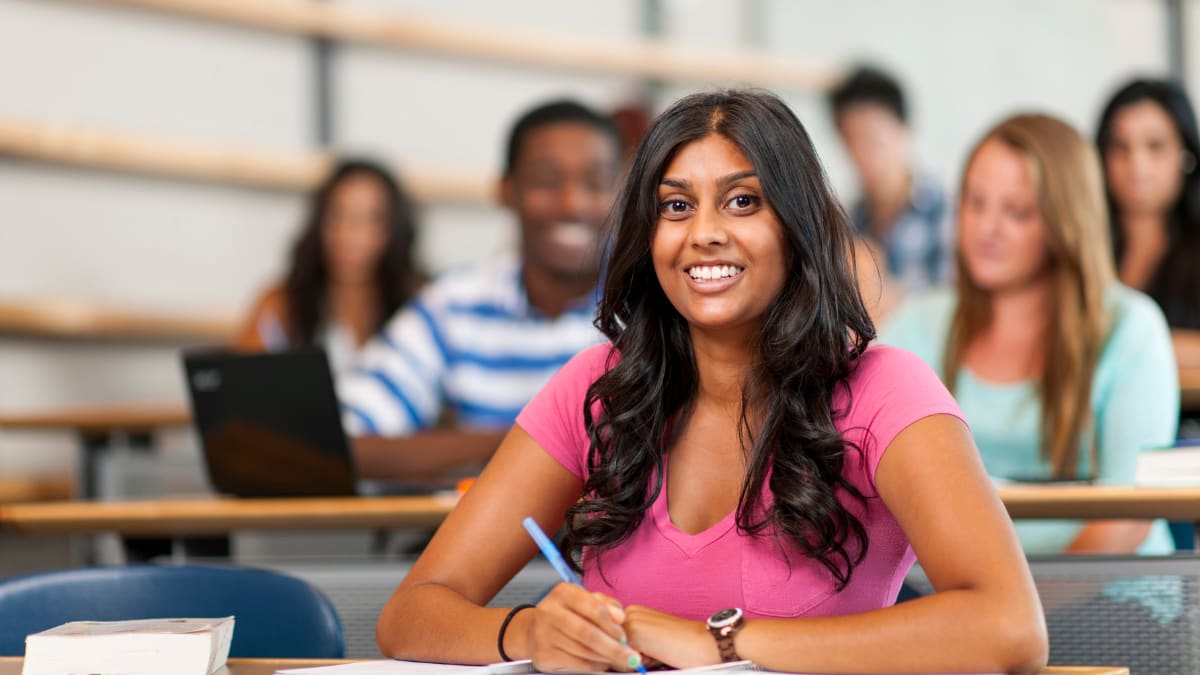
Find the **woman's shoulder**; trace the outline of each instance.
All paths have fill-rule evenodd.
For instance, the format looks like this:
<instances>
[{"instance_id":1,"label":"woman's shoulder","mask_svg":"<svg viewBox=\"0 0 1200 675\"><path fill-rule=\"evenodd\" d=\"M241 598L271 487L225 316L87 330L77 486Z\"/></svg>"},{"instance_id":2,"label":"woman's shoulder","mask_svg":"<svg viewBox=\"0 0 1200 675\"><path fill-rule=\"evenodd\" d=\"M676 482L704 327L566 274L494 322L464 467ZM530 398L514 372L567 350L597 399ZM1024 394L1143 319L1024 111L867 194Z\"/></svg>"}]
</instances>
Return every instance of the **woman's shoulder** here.
<instances>
[{"instance_id":1,"label":"woman's shoulder","mask_svg":"<svg viewBox=\"0 0 1200 675\"><path fill-rule=\"evenodd\" d=\"M888 344L877 344L870 345L857 360L855 367L848 380L852 391L869 386L878 381L893 381L904 382L906 378L924 379L929 376L936 380L936 375L922 358L908 349Z\"/></svg>"},{"instance_id":2,"label":"woman's shoulder","mask_svg":"<svg viewBox=\"0 0 1200 675\"><path fill-rule=\"evenodd\" d=\"M264 289L260 294L255 304L256 313L269 312L274 312L277 316L282 317L287 307L287 295L283 283L276 282Z\"/></svg>"},{"instance_id":3,"label":"woman's shoulder","mask_svg":"<svg viewBox=\"0 0 1200 675\"><path fill-rule=\"evenodd\" d=\"M950 285L938 285L910 294L901 302L896 311L896 316L908 315L925 318L940 317L950 317L957 305L958 298L956 289Z\"/></svg>"},{"instance_id":4,"label":"woman's shoulder","mask_svg":"<svg viewBox=\"0 0 1200 675\"><path fill-rule=\"evenodd\" d=\"M1165 317L1156 302L1144 293L1116 282L1107 293L1106 301L1112 318L1112 324L1109 335L1108 345L1105 351L1115 348L1121 350L1132 348L1141 349L1154 346L1153 341L1157 340L1169 347L1169 330ZM1166 338L1165 342L1159 339L1160 335Z\"/></svg>"},{"instance_id":5,"label":"woman's shoulder","mask_svg":"<svg viewBox=\"0 0 1200 675\"><path fill-rule=\"evenodd\" d=\"M937 365L940 361L951 319L958 303L957 291L951 286L940 286L921 291L908 296L880 328L878 342L903 348L916 354L928 363Z\"/></svg>"},{"instance_id":6,"label":"woman's shoulder","mask_svg":"<svg viewBox=\"0 0 1200 675\"><path fill-rule=\"evenodd\" d=\"M287 300L286 291L281 283L277 282L263 290L256 298L251 308L234 339L235 346L244 349L255 350L277 346L273 342L277 341L277 336L266 334L280 331L287 323ZM263 327L270 327L265 333Z\"/></svg>"},{"instance_id":7,"label":"woman's shoulder","mask_svg":"<svg viewBox=\"0 0 1200 675\"><path fill-rule=\"evenodd\" d=\"M585 380L589 384L617 363L620 359L620 354L611 342L603 342L584 349L571 358L560 370L561 375L576 379Z\"/></svg>"}]
</instances>

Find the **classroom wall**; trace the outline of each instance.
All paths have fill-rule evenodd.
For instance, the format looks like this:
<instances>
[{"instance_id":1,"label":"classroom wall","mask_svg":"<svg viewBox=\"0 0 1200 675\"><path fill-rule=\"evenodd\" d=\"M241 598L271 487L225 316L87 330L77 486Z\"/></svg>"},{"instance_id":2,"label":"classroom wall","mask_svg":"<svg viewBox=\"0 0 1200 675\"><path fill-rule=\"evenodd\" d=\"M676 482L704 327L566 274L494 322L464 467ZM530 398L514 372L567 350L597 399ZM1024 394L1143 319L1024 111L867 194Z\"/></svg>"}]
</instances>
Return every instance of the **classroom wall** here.
<instances>
[{"instance_id":1,"label":"classroom wall","mask_svg":"<svg viewBox=\"0 0 1200 675\"><path fill-rule=\"evenodd\" d=\"M723 49L751 45L799 60L843 64L866 57L893 68L909 89L922 164L952 181L969 144L989 124L1013 109L1039 108L1063 115L1090 135L1100 101L1129 73L1165 71L1165 13L1157 0L914 0L882 3L872 0L661 0L663 39L682 45ZM0 0L0 115L284 151L312 149L315 135L312 45L305 39L76 0ZM131 308L239 312L278 274L305 207L299 194L67 168L0 156L0 202L6 207L0 238L0 298L65 297ZM622 104L645 91L643 84L622 78L490 63L357 46L339 46L332 55L333 139L337 149L383 154L409 177L430 166L486 177L498 170L506 127L531 101L569 94L604 108ZM118 345L0 337L0 410L107 401L184 401L175 345ZM630 38L643 31L645 4L640 0L572 3L538 0L440 2L436 0L326 0L352 6L402 9L453 20L594 37ZM509 250L515 237L512 221L495 207L426 204L420 251L430 268L438 270ZM0 472L54 470L72 463L70 438L0 433ZM781 90L810 130L838 189L851 197L853 184L819 91ZM697 84L664 83L650 89L659 108ZM1190 34L1200 36L1200 0L1187 0ZM1200 91L1200 49L1190 54L1193 91ZM194 443L187 436L176 442L185 455Z\"/></svg>"}]
</instances>

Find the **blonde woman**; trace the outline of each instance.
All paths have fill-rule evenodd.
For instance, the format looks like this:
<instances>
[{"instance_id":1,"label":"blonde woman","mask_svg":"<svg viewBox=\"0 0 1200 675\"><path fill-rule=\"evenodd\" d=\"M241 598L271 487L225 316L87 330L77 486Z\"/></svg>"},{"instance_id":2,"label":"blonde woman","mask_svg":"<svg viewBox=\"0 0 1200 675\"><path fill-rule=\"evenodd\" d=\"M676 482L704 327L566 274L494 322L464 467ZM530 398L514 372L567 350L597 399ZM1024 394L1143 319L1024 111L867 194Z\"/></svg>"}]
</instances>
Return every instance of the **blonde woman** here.
<instances>
[{"instance_id":1,"label":"blonde woman","mask_svg":"<svg viewBox=\"0 0 1200 675\"><path fill-rule=\"evenodd\" d=\"M1069 125L1046 115L1018 115L989 131L970 154L960 191L956 286L913 297L897 310L880 341L910 349L936 368L960 404L990 475L1005 479L1094 479L1115 483L1130 483L1139 449L1172 443L1176 432L1180 394L1168 328L1160 310L1149 298L1118 283L1114 272L1100 163L1092 146ZM1027 554L1076 553L1169 552L1172 548L1165 524L1133 521L1018 521L1018 533Z\"/></svg>"}]
</instances>

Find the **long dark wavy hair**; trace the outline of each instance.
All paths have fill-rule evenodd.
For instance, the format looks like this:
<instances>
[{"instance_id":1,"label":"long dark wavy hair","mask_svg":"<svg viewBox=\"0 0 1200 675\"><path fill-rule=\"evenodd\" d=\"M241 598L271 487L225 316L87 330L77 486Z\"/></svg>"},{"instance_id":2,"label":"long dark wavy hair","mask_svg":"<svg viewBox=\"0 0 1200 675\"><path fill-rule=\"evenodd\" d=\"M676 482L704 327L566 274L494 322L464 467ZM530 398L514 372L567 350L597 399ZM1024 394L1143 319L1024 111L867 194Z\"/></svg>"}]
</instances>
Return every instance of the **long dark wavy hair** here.
<instances>
[{"instance_id":1,"label":"long dark wavy hair","mask_svg":"<svg viewBox=\"0 0 1200 675\"><path fill-rule=\"evenodd\" d=\"M1200 329L1200 166L1200 133L1192 104L1181 86L1168 80L1138 79L1129 83L1115 93L1103 110L1097 135L1097 144L1102 155L1106 153L1110 144L1113 120L1117 113L1127 106L1146 101L1155 102L1168 114L1190 160L1186 160L1182 189L1168 216L1169 247L1146 291L1160 305L1171 327ZM1119 224L1119 210L1111 190L1107 190L1115 258L1119 261L1124 253L1124 236Z\"/></svg>"},{"instance_id":2,"label":"long dark wavy hair","mask_svg":"<svg viewBox=\"0 0 1200 675\"><path fill-rule=\"evenodd\" d=\"M371 176L383 186L386 194L389 237L375 271L375 281L380 305L375 330L380 329L387 319L414 294L424 277L414 259L416 216L413 201L392 174L379 163L364 159L342 159L312 195L306 223L293 248L290 268L284 283L287 312L286 328L289 338L295 345L313 344L326 319L329 275L322 239L322 228L327 218L331 195L348 178L363 175Z\"/></svg>"},{"instance_id":3,"label":"long dark wavy hair","mask_svg":"<svg viewBox=\"0 0 1200 675\"><path fill-rule=\"evenodd\" d=\"M842 475L849 445L835 427L832 399L875 333L852 272L852 241L847 217L836 199L805 129L787 106L774 95L761 91L735 90L691 95L678 101L656 119L636 153L613 212L614 239L596 325L612 341L619 356L587 392L584 414L590 445L584 497L569 510L563 550L595 557L627 540L664 487L664 451L670 444L669 432L682 428L697 396L698 373L687 323L670 303L657 280L649 251L658 218L657 193L665 169L682 146L710 135L720 135L736 144L755 167L766 201L782 226L791 273L766 313L754 365L744 384L739 435L749 455L735 520L741 533L783 535L830 571L841 591L866 552L866 529L838 498L839 489L860 500L864 497ZM764 483L775 498L770 507L763 501Z\"/></svg>"}]
</instances>

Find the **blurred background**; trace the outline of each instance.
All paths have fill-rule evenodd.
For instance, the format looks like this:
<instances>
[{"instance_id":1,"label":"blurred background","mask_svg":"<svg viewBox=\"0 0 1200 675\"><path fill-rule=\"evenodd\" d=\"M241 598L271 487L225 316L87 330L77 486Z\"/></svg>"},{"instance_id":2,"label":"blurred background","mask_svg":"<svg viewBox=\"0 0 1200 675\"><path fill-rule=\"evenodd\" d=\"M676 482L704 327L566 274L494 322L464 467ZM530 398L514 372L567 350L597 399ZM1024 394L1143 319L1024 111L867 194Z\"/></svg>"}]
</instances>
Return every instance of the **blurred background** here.
<instances>
[{"instance_id":1,"label":"blurred background","mask_svg":"<svg viewBox=\"0 0 1200 675\"><path fill-rule=\"evenodd\" d=\"M951 189L969 147L990 124L1017 110L1052 111L1092 136L1103 101L1131 75L1173 76L1200 91L1200 49L1188 49L1200 29L1200 0L626 0L569 3L547 0L0 0L0 411L11 412L114 401L185 405L178 348L220 341L267 283L280 275L305 210L305 190L317 181L328 151L375 155L394 166L421 202L420 258L434 272L505 252L515 243L515 224L492 198L507 129L519 112L548 97L571 96L637 123L685 92L712 86L750 84L774 89L792 105L812 135L835 185L846 200L854 199L854 180L823 96L842 71L861 61L880 65L898 76L908 96L919 164ZM0 475L71 475L76 457L71 433L0 431ZM194 438L182 428L158 443L183 465L197 462ZM196 471L179 471L180 481L197 480Z\"/></svg>"}]
</instances>

